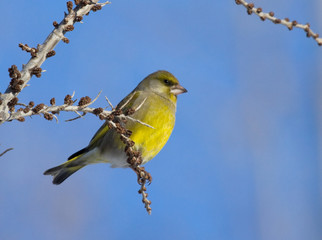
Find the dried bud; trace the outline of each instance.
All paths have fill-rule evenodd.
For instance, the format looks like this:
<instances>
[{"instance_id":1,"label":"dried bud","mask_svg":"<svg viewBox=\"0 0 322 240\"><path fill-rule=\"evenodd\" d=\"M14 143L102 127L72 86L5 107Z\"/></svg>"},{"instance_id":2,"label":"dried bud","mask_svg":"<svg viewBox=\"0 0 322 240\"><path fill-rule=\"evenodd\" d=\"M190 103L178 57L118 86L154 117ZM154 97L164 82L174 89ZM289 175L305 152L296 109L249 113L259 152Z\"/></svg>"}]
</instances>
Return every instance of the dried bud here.
<instances>
[{"instance_id":1,"label":"dried bud","mask_svg":"<svg viewBox=\"0 0 322 240\"><path fill-rule=\"evenodd\" d=\"M53 56L57 53L53 50L51 51L50 51L46 54L46 58L48 58Z\"/></svg>"},{"instance_id":2,"label":"dried bud","mask_svg":"<svg viewBox=\"0 0 322 240\"><path fill-rule=\"evenodd\" d=\"M10 78L15 78L17 79L21 77L21 74L18 69L16 65L12 65L8 70Z\"/></svg>"},{"instance_id":3,"label":"dried bud","mask_svg":"<svg viewBox=\"0 0 322 240\"><path fill-rule=\"evenodd\" d=\"M7 104L8 107L13 107L18 103L18 99L19 98L15 97L14 98L10 100Z\"/></svg>"},{"instance_id":4,"label":"dried bud","mask_svg":"<svg viewBox=\"0 0 322 240\"><path fill-rule=\"evenodd\" d=\"M56 20L55 22L54 20L53 25L56 29L59 25Z\"/></svg>"},{"instance_id":5,"label":"dried bud","mask_svg":"<svg viewBox=\"0 0 322 240\"><path fill-rule=\"evenodd\" d=\"M50 103L51 105L55 105L56 103L55 98L51 98L53 99L50 99Z\"/></svg>"},{"instance_id":6,"label":"dried bud","mask_svg":"<svg viewBox=\"0 0 322 240\"><path fill-rule=\"evenodd\" d=\"M35 105L33 101L30 101L28 105L31 109L34 105Z\"/></svg>"},{"instance_id":7,"label":"dried bud","mask_svg":"<svg viewBox=\"0 0 322 240\"><path fill-rule=\"evenodd\" d=\"M274 17L275 13L274 15L274 12L270 11L272 12L269 12L269 15L272 17Z\"/></svg>"},{"instance_id":8,"label":"dried bud","mask_svg":"<svg viewBox=\"0 0 322 240\"><path fill-rule=\"evenodd\" d=\"M81 16L76 16L75 19L76 22L79 22L83 20L83 17Z\"/></svg>"},{"instance_id":9,"label":"dried bud","mask_svg":"<svg viewBox=\"0 0 322 240\"><path fill-rule=\"evenodd\" d=\"M103 114L99 114L99 119L101 120L105 120L105 116Z\"/></svg>"},{"instance_id":10,"label":"dried bud","mask_svg":"<svg viewBox=\"0 0 322 240\"><path fill-rule=\"evenodd\" d=\"M89 104L91 102L91 98L87 96L83 97L82 97L79 102L78 105L79 106L83 106Z\"/></svg>"},{"instance_id":11,"label":"dried bud","mask_svg":"<svg viewBox=\"0 0 322 240\"><path fill-rule=\"evenodd\" d=\"M122 110L121 109L118 109L114 110L112 114L116 116L118 116L122 114Z\"/></svg>"},{"instance_id":12,"label":"dried bud","mask_svg":"<svg viewBox=\"0 0 322 240\"><path fill-rule=\"evenodd\" d=\"M96 5L94 5L91 10L94 12L95 12L102 9L102 6L98 4Z\"/></svg>"},{"instance_id":13,"label":"dried bud","mask_svg":"<svg viewBox=\"0 0 322 240\"><path fill-rule=\"evenodd\" d=\"M37 113L43 109L45 105L43 104L39 104L33 108L32 111L35 113Z\"/></svg>"},{"instance_id":14,"label":"dried bud","mask_svg":"<svg viewBox=\"0 0 322 240\"><path fill-rule=\"evenodd\" d=\"M246 6L251 9L254 8L254 3L250 3Z\"/></svg>"},{"instance_id":15,"label":"dried bud","mask_svg":"<svg viewBox=\"0 0 322 240\"><path fill-rule=\"evenodd\" d=\"M74 30L74 26L72 25L67 25L64 30L67 32L72 31Z\"/></svg>"},{"instance_id":16,"label":"dried bud","mask_svg":"<svg viewBox=\"0 0 322 240\"><path fill-rule=\"evenodd\" d=\"M61 39L63 40L62 41L67 44L69 43L69 39L65 37Z\"/></svg>"},{"instance_id":17,"label":"dried bud","mask_svg":"<svg viewBox=\"0 0 322 240\"><path fill-rule=\"evenodd\" d=\"M257 8L256 12L258 13L258 14L262 12L262 8Z\"/></svg>"},{"instance_id":18,"label":"dried bud","mask_svg":"<svg viewBox=\"0 0 322 240\"><path fill-rule=\"evenodd\" d=\"M132 131L130 130L125 130L127 131L123 134L127 137L130 137L132 135Z\"/></svg>"},{"instance_id":19,"label":"dried bud","mask_svg":"<svg viewBox=\"0 0 322 240\"><path fill-rule=\"evenodd\" d=\"M93 113L96 115L98 115L103 112L103 108L97 108L95 109L94 109Z\"/></svg>"},{"instance_id":20,"label":"dried bud","mask_svg":"<svg viewBox=\"0 0 322 240\"><path fill-rule=\"evenodd\" d=\"M112 121L114 120L114 115L113 114L109 114L106 118L107 120Z\"/></svg>"},{"instance_id":21,"label":"dried bud","mask_svg":"<svg viewBox=\"0 0 322 240\"><path fill-rule=\"evenodd\" d=\"M73 103L71 95L69 95L69 94L65 96L64 100L64 104L70 105L74 104Z\"/></svg>"},{"instance_id":22,"label":"dried bud","mask_svg":"<svg viewBox=\"0 0 322 240\"><path fill-rule=\"evenodd\" d=\"M28 113L30 110L29 106L28 108L27 106L23 111L24 113Z\"/></svg>"},{"instance_id":23,"label":"dried bud","mask_svg":"<svg viewBox=\"0 0 322 240\"><path fill-rule=\"evenodd\" d=\"M125 113L125 115L131 115L136 112L135 111L133 108L129 108Z\"/></svg>"},{"instance_id":24,"label":"dried bud","mask_svg":"<svg viewBox=\"0 0 322 240\"><path fill-rule=\"evenodd\" d=\"M31 75L34 75L38 78L42 76L41 75L42 69L39 67L35 67L30 70Z\"/></svg>"},{"instance_id":25,"label":"dried bud","mask_svg":"<svg viewBox=\"0 0 322 240\"><path fill-rule=\"evenodd\" d=\"M44 113L44 117L45 119L50 121L54 119L53 118L52 114L46 113Z\"/></svg>"},{"instance_id":26,"label":"dried bud","mask_svg":"<svg viewBox=\"0 0 322 240\"><path fill-rule=\"evenodd\" d=\"M276 24L280 24L281 23L281 19L275 19L274 22Z\"/></svg>"},{"instance_id":27,"label":"dried bud","mask_svg":"<svg viewBox=\"0 0 322 240\"><path fill-rule=\"evenodd\" d=\"M74 0L75 5L79 5L81 1L82 0Z\"/></svg>"},{"instance_id":28,"label":"dried bud","mask_svg":"<svg viewBox=\"0 0 322 240\"><path fill-rule=\"evenodd\" d=\"M128 144L128 146L133 147L135 145L134 141L131 140L127 142Z\"/></svg>"},{"instance_id":29,"label":"dried bud","mask_svg":"<svg viewBox=\"0 0 322 240\"><path fill-rule=\"evenodd\" d=\"M17 120L20 122L24 122L25 120L25 118L23 117L19 117Z\"/></svg>"},{"instance_id":30,"label":"dried bud","mask_svg":"<svg viewBox=\"0 0 322 240\"><path fill-rule=\"evenodd\" d=\"M71 11L73 7L73 5L72 1L68 1L67 4L67 8L68 12L72 12Z\"/></svg>"}]
</instances>

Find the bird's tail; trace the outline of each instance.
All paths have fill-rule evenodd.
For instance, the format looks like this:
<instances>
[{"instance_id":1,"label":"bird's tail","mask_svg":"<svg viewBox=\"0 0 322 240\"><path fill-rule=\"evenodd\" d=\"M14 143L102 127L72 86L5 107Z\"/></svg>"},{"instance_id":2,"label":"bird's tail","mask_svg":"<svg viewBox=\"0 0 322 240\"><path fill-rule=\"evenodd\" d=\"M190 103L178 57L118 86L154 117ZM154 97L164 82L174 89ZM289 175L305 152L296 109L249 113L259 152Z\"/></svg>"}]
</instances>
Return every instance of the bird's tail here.
<instances>
[{"instance_id":1,"label":"bird's tail","mask_svg":"<svg viewBox=\"0 0 322 240\"><path fill-rule=\"evenodd\" d=\"M89 152L87 148L85 148L75 153L68 158L68 161L58 166L51 168L44 172L44 175L51 175L54 177L53 180L53 184L57 184L56 185L60 184L70 176L74 173L79 170L86 165L85 162L80 159L85 154Z\"/></svg>"}]
</instances>

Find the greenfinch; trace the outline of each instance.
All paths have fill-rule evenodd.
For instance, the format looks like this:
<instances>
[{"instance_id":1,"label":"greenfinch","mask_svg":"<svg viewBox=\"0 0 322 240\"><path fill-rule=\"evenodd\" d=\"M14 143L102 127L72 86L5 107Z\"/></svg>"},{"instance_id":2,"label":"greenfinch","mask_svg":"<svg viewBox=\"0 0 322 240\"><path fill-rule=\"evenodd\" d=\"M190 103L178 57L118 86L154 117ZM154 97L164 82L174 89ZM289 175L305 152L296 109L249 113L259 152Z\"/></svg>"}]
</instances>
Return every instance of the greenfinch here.
<instances>
[{"instance_id":1,"label":"greenfinch","mask_svg":"<svg viewBox=\"0 0 322 240\"><path fill-rule=\"evenodd\" d=\"M131 116L131 117L151 126L149 127L137 121L129 120L124 123L124 127L132 132L130 138L135 142L134 149L141 152L142 156L142 164L146 163L156 156L164 146L168 140L173 130L175 122L177 95L188 91L180 85L178 80L170 72L164 71L158 71L149 75L140 82L136 88L117 105L116 109L120 109L124 112L129 109L137 109ZM112 167L119 167L124 168L129 167L125 150L125 145L121 140L119 135L114 128L110 129L106 121L99 129L91 140L88 146L71 155L66 162L56 167L46 170L43 175L53 175L53 184L60 184L71 175L88 164L101 163L110 163Z\"/></svg>"}]
</instances>

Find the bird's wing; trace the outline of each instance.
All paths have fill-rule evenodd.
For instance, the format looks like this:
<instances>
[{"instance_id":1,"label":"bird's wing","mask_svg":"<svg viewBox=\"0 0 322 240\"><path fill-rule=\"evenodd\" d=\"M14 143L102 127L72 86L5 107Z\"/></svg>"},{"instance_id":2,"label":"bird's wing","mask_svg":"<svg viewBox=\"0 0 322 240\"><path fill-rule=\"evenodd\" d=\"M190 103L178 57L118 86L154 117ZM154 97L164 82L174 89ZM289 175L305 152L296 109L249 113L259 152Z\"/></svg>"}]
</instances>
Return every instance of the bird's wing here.
<instances>
[{"instance_id":1,"label":"bird's wing","mask_svg":"<svg viewBox=\"0 0 322 240\"><path fill-rule=\"evenodd\" d=\"M143 92L139 91L133 91L127 96L117 105L116 109L118 109L122 108L122 109L124 112L133 107L139 104L137 102L136 100L142 95L141 93ZM103 136L108 132L109 128L107 122L105 122L98 130L93 137L88 145L89 149L95 148L99 143Z\"/></svg>"}]
</instances>

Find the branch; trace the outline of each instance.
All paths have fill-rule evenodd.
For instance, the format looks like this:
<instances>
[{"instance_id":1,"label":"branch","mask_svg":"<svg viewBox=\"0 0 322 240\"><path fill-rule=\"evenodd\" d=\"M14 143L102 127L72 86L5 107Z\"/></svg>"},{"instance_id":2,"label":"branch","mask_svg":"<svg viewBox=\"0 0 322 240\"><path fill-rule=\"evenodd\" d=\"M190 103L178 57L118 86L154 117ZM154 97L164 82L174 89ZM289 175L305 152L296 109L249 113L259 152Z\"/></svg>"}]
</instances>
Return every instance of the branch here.
<instances>
[{"instance_id":1,"label":"branch","mask_svg":"<svg viewBox=\"0 0 322 240\"><path fill-rule=\"evenodd\" d=\"M11 115L9 112L14 111L14 107L18 101L17 97L23 88L25 88L33 74L40 78L42 71L41 66L46 59L55 55L55 51L53 50L58 43L62 40L66 43L70 42L64 35L68 32L73 30L75 22L80 22L83 18L83 16L88 14L91 10L95 12L110 2L98 3L98 0L75 0L76 6L73 10L73 4L71 1L67 2L67 8L69 13L65 15L64 19L59 24L55 21L53 24L55 28L46 39L42 45L38 45L37 48L31 48L26 44L19 44L20 48L30 53L31 57L27 64L23 65L21 72L14 64L9 70L9 76L11 77L11 81L4 94L0 94L0 125L6 121L8 121Z\"/></svg>"},{"instance_id":2,"label":"branch","mask_svg":"<svg viewBox=\"0 0 322 240\"><path fill-rule=\"evenodd\" d=\"M13 150L13 148L9 148L7 149L3 152L0 154L0 158L1 157L8 152L12 150Z\"/></svg>"},{"instance_id":3,"label":"branch","mask_svg":"<svg viewBox=\"0 0 322 240\"><path fill-rule=\"evenodd\" d=\"M58 121L57 115L62 111L67 112L74 112L79 116L67 121L72 121L80 118L89 113L95 114L102 120L106 121L110 129L114 129L120 136L121 141L125 144L125 151L128 158L127 161L130 167L136 172L140 188L139 192L142 196L142 200L148 213L151 214L151 201L147 200L146 183L151 183L152 177L144 168L140 166L143 162L141 152L134 146L135 144L130 138L132 132L124 127L127 121L134 121L147 127L153 128L153 127L139 120L133 118L129 116L141 108L146 99L135 109L129 109L123 113L122 107L115 110L107 98L106 98L113 111L107 111L102 108L94 108L88 107L98 99L100 92L93 101L87 96L80 99L77 106L73 104L77 101L73 100L74 94L65 96L64 104L57 106L55 98L50 99L50 106L42 103L35 106L34 102L30 102L28 105L19 103L18 95L27 85L32 76L40 77L43 71L40 67L46 59L55 55L54 47L61 41L69 44L69 40L63 34L74 29L74 23L82 21L84 15L88 14L90 10L95 12L110 2L98 3L98 0L74 0L76 5L74 9L71 1L67 2L67 8L69 13L65 14L65 18L59 24L55 21L53 24L55 28L49 35L42 45L38 45L37 48L32 48L25 44L18 44L21 49L31 54L31 58L21 71L14 65L9 69L9 75L11 79L9 86L3 95L0 92L0 125L7 121L17 120L22 122L25 121L25 117L36 115L43 115L44 119L51 120L54 118ZM16 111L15 105L23 106ZM0 155L1 156L12 149L8 149Z\"/></svg>"},{"instance_id":4,"label":"branch","mask_svg":"<svg viewBox=\"0 0 322 240\"><path fill-rule=\"evenodd\" d=\"M130 138L132 132L128 130L124 127L124 123L126 123L126 119L122 118L121 115L127 117L135 112L138 108L136 109L132 109L126 113L122 113L122 109L115 109L105 118L110 129L114 129L120 136L121 141L126 145L124 150L128 158L127 161L129 164L131 169L133 169L137 175L137 179L138 183L141 187L138 193L142 195L142 201L145 207L148 214L151 214L152 208L150 207L151 201L147 199L148 195L146 192L146 184L151 183L152 179L151 174L146 171L145 168L140 166L143 161L141 153L136 147L135 149L135 143ZM144 104L145 100L139 105L141 106Z\"/></svg>"},{"instance_id":5,"label":"branch","mask_svg":"<svg viewBox=\"0 0 322 240\"><path fill-rule=\"evenodd\" d=\"M303 29L306 33L306 37L311 37L317 42L319 46L322 46L322 38L319 38L319 34L315 33L310 27L309 23L305 24L301 24L296 21L291 21L287 18L281 19L274 17L275 14L272 11L268 13L263 12L261 8L256 8L254 7L254 3L247 3L246 1L242 0L235 0L236 4L238 5L242 5L247 9L247 13L250 15L253 13L259 16L262 21L264 21L267 19L276 24L281 24L285 26L290 30L293 30L293 28L298 28Z\"/></svg>"}]
</instances>

